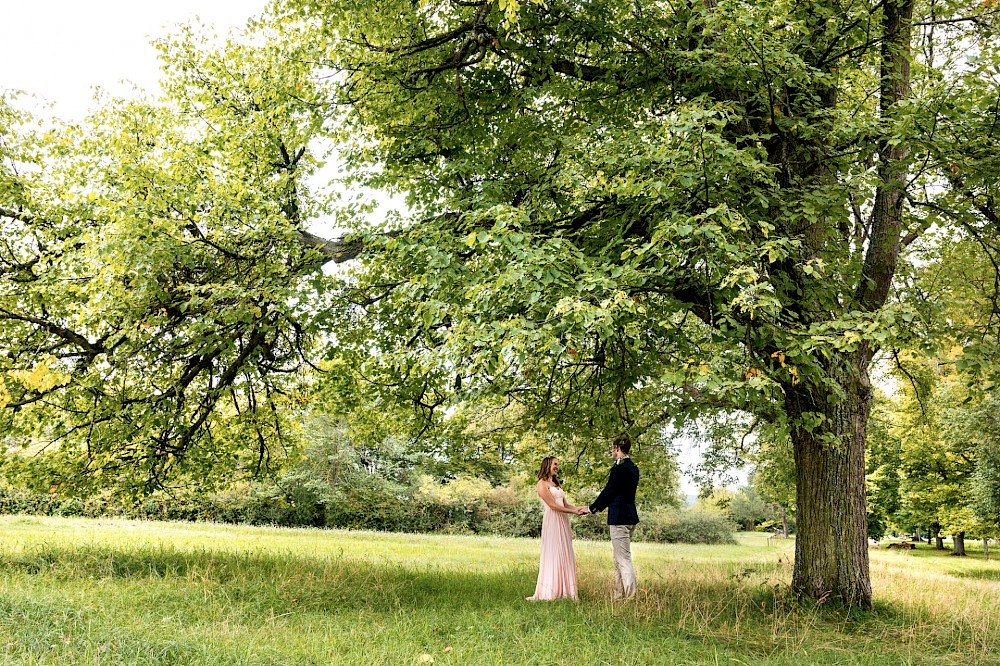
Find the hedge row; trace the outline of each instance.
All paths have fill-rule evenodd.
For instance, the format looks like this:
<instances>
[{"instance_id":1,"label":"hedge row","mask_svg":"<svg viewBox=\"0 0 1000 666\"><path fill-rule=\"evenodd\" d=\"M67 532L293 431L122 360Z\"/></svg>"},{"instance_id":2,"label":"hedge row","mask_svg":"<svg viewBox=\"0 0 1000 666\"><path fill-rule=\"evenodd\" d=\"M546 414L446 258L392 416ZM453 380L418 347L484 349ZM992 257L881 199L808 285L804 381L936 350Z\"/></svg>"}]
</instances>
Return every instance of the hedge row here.
<instances>
[{"instance_id":1,"label":"hedge row","mask_svg":"<svg viewBox=\"0 0 1000 666\"><path fill-rule=\"evenodd\" d=\"M251 485L225 492L172 496L159 492L130 505L105 496L78 499L0 486L0 513L166 520L207 521L223 523L296 527L315 527L425 533L482 534L515 537L536 537L540 536L542 510L538 500L506 488L494 488L452 497L417 492L373 478L365 482L355 482L345 489L309 482L284 488L271 485ZM635 540L674 543L735 543L734 526L726 518L714 513L693 511L657 510L643 512ZM604 515L572 519L577 538L608 538Z\"/></svg>"}]
</instances>

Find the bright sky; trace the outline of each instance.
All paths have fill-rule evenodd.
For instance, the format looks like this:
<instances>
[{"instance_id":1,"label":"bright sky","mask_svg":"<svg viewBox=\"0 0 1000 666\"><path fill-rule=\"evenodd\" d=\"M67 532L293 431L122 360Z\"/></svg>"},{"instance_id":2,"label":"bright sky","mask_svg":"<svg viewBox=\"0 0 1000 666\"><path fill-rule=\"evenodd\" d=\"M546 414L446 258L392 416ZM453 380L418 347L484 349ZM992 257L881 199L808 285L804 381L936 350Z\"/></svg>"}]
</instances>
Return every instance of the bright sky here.
<instances>
[{"instance_id":1,"label":"bright sky","mask_svg":"<svg viewBox=\"0 0 1000 666\"><path fill-rule=\"evenodd\" d=\"M0 0L0 14L3 18L3 55L0 59L0 89L19 89L56 103L56 115L79 119L91 105L94 87L99 86L116 93L127 93L132 85L120 83L123 79L154 92L159 75L157 52L150 44L150 40L168 33L172 26L198 18L221 34L243 25L246 19L263 11L267 0Z\"/></svg>"},{"instance_id":2,"label":"bright sky","mask_svg":"<svg viewBox=\"0 0 1000 666\"><path fill-rule=\"evenodd\" d=\"M93 89L98 86L116 94L127 94L134 85L154 93L160 74L157 52L150 44L150 40L169 33L174 26L197 18L221 35L244 24L247 19L263 12L268 0L0 0L0 14L3 18L2 43L4 56L0 58L0 89L17 89L33 94L55 105L54 114L67 119L82 118L93 104ZM682 468L697 463L702 456L695 443L687 441L681 447ZM688 477L682 477L682 491L687 494L698 492Z\"/></svg>"}]
</instances>

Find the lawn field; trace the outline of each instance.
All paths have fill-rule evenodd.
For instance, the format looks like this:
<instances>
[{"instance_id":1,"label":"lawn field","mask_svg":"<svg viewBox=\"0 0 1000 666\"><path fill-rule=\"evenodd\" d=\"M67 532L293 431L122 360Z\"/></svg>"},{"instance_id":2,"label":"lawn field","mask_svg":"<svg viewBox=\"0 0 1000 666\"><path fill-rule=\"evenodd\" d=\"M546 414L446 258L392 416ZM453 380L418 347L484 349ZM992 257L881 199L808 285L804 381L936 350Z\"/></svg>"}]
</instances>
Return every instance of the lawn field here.
<instances>
[{"instance_id":1,"label":"lawn field","mask_svg":"<svg viewBox=\"0 0 1000 666\"><path fill-rule=\"evenodd\" d=\"M430 536L169 523L4 516L0 518L0 664L57 665L215 664L219 665L422 664L513 665L517 664L614 665L675 664L795 665L810 664L1000 664L1000 565L971 550L969 558L954 558L932 550L871 552L876 609L864 613L794 602L786 589L791 576L792 543L759 535L742 535L738 546L633 545L641 589L639 599L627 604L611 604L612 566L609 542L577 542L581 601L530 603L537 566L538 541L464 536Z\"/></svg>"}]
</instances>

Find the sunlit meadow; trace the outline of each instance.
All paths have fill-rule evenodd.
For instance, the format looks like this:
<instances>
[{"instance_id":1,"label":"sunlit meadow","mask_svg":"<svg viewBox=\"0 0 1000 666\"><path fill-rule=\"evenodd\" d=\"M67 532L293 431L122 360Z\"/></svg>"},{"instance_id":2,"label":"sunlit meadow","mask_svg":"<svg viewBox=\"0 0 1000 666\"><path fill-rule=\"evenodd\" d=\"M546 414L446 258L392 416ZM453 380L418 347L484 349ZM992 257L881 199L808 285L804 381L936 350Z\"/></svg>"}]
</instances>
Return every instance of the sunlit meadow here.
<instances>
[{"instance_id":1,"label":"sunlit meadow","mask_svg":"<svg viewBox=\"0 0 1000 666\"><path fill-rule=\"evenodd\" d=\"M577 542L580 602L527 603L536 575L538 541L470 536L430 536L189 524L5 516L0 519L4 536L0 559L0 653L4 664L466 664L1000 664L993 646L1000 644L1000 565L973 551L965 560L930 551L872 551L875 610L849 613L832 607L794 602L786 587L791 575L792 543L759 535L742 535L738 546L633 545L642 590L637 600L623 604L611 603L612 563L608 542Z\"/></svg>"}]
</instances>

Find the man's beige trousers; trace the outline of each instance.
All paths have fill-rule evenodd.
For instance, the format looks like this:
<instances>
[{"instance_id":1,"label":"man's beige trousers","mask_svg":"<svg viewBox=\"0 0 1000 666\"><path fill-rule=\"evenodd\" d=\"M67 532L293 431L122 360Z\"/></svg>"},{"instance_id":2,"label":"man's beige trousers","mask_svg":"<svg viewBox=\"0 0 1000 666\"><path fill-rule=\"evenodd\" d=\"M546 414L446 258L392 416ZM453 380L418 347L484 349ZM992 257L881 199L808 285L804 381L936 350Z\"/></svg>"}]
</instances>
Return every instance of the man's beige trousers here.
<instances>
[{"instance_id":1,"label":"man's beige trousers","mask_svg":"<svg viewBox=\"0 0 1000 666\"><path fill-rule=\"evenodd\" d=\"M635 529L635 525L610 525L610 531L616 575L615 599L625 599L633 597L637 590L637 580L630 550L631 537Z\"/></svg>"}]
</instances>

